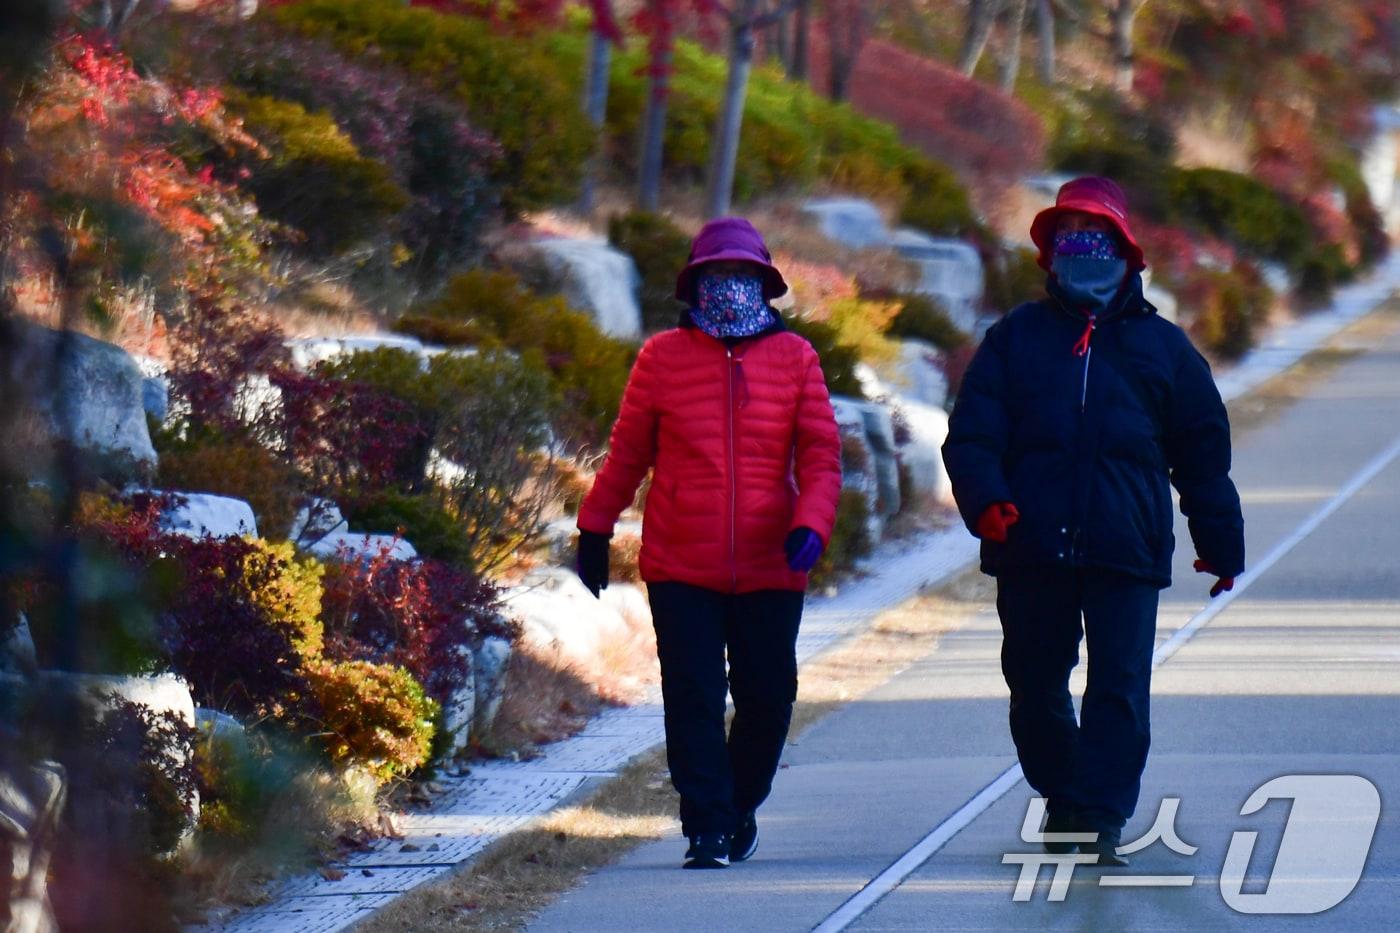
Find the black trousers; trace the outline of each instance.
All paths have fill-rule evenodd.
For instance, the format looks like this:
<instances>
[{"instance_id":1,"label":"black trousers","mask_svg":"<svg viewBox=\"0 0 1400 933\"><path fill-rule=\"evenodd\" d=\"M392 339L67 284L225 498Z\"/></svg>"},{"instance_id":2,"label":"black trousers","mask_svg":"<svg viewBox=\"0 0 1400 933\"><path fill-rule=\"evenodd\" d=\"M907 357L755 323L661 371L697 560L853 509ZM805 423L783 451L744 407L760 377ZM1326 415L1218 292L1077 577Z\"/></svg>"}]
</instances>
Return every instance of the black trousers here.
<instances>
[{"instance_id":1,"label":"black trousers","mask_svg":"<svg viewBox=\"0 0 1400 933\"><path fill-rule=\"evenodd\" d=\"M1092 571L1020 571L998 575L997 605L1003 631L1002 669L1010 691L1010 729L1027 782L1046 799L1050 814L1076 812L1083 827L1116 837L1136 807L1150 743L1149 704L1151 666L1159 592L1156 586L1125 575ZM1077 723L1068 684L1082 634L1087 639L1088 671L1080 718Z\"/></svg>"},{"instance_id":2,"label":"black trousers","mask_svg":"<svg viewBox=\"0 0 1400 933\"><path fill-rule=\"evenodd\" d=\"M768 797L787 734L797 690L796 640L805 596L802 592L775 590L727 594L681 583L661 582L648 585L660 660L668 762L672 782L681 798L680 811L683 833L732 832L740 815L755 809ZM727 738L725 732L726 692L732 693L735 715Z\"/></svg>"}]
</instances>

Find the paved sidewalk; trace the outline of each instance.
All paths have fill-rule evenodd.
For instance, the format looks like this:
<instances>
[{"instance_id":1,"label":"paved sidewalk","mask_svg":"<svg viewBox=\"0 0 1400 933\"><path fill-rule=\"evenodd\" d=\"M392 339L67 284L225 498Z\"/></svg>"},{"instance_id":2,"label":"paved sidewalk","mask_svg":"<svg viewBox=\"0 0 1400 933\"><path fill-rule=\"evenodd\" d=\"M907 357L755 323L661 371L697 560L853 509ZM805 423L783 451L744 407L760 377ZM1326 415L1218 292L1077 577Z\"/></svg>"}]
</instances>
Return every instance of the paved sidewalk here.
<instances>
[{"instance_id":1,"label":"paved sidewalk","mask_svg":"<svg viewBox=\"0 0 1400 933\"><path fill-rule=\"evenodd\" d=\"M1002 863L1003 855L1038 850L1018 837L1031 793L1019 782L881 899L857 915L849 930L1066 930L1394 929L1395 892L1400 885L1400 811L1383 811L1369 861L1354 895L1328 913L1309 917L1251 916L1231 911L1220 893L1225 854L1236 829L1260 834L1245 891L1261 893L1290 812L1286 799L1241 817L1243 800L1269 779L1289 773L1360 774L1375 784L1386 807L1400 789L1400 508L1400 333L1316 383L1308 396L1237 441L1234 473L1245 502L1251 565L1279 556L1156 672L1154 693L1154 740L1140 807L1123 838L1135 840L1149 829L1164 797L1180 796L1179 834L1200 851L1188 859L1157 845L1135 856L1131 875L1191 875L1188 887L1100 887L1101 869L1079 870L1064 902L1048 902L1049 868L1029 901L1013 901L1019 868ZM684 843L677 837L645 845L559 899L528 927L534 933L630 930L804 932L818 925L1016 763L1006 724L1006 689L999 672L1000 626L990 609L942 639L929 655L876 691L819 722L786 751L772 799L760 813L761 844L754 861L699 877L677 870ZM1170 639L1204 608L1209 580L1192 572L1189 539L1179 524L1175 586L1163 595L1158 644ZM1345 827L1324 823L1319 848L1336 848ZM1304 889L1334 880L1322 869L1299 882ZM1309 519L1338 500L1341 504L1320 523Z\"/></svg>"},{"instance_id":2,"label":"paved sidewalk","mask_svg":"<svg viewBox=\"0 0 1400 933\"><path fill-rule=\"evenodd\" d=\"M285 881L269 904L235 915L221 929L234 933L301 931L323 933L344 929L409 889L457 868L502 836L523 827L579 791L589 780L610 776L635 757L663 741L659 701L654 695L647 703L605 712L576 737L547 747L540 758L521 763L493 762L475 766L468 777L444 780L450 791L428 810L410 813L403 823L406 839L382 842L338 866L346 877L330 883L314 873ZM803 662L842 637L863 630L878 613L959 572L975 558L977 544L959 527L882 549L868 578L848 586L831 599L809 598L799 642L799 660ZM1400 283L1400 256L1395 256L1366 281L1340 291L1332 309L1312 315L1272 333L1262 346L1219 379L1223 394L1233 399L1286 368L1389 296ZM996 761L1005 761L1005 748L970 762L947 783L928 792L954 801ZM890 771L844 773L852 793L871 780L919 782L921 765ZM841 853L840 875L845 881L822 882L829 891L846 891L853 879L863 884L869 866L848 850ZM1004 732L1003 717L982 715L977 732L992 738ZM869 825L854 832L869 831L880 846L900 837ZM793 894L811 893L813 881L793 886ZM832 805L851 799L832 786ZM611 923L600 926L567 926L572 929L619 929ZM924 800L917 812L929 812L937 800ZM665 848L667 864L674 860Z\"/></svg>"}]
</instances>

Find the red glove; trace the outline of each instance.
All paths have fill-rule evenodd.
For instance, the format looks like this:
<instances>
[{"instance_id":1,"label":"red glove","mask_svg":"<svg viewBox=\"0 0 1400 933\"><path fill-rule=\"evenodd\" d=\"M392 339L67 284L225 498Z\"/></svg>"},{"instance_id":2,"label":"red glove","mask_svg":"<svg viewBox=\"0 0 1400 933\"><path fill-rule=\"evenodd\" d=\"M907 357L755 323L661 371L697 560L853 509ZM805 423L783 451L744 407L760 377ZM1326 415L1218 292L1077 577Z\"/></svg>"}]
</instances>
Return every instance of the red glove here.
<instances>
[{"instance_id":1,"label":"red glove","mask_svg":"<svg viewBox=\"0 0 1400 933\"><path fill-rule=\"evenodd\" d=\"M1217 576L1217 581L1210 590L1210 597L1214 598L1224 592L1233 590L1235 580L1233 576L1226 577L1220 576L1218 572L1206 562L1198 559L1194 563L1194 569L1198 572Z\"/></svg>"},{"instance_id":2,"label":"red glove","mask_svg":"<svg viewBox=\"0 0 1400 933\"><path fill-rule=\"evenodd\" d=\"M991 505L982 514L978 520L976 527L977 534L980 538L997 543L1005 543L1007 539L1008 529L1018 521L1020 517L1018 510L1013 503L1004 502Z\"/></svg>"}]
</instances>

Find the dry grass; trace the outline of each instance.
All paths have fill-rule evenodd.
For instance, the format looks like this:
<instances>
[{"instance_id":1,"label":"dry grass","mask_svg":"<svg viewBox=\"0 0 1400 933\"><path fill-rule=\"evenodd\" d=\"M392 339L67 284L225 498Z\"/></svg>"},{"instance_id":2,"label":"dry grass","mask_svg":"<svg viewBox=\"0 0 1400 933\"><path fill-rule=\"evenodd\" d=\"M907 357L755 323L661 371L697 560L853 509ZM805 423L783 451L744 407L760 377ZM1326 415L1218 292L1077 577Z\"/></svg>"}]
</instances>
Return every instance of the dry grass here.
<instances>
[{"instance_id":1,"label":"dry grass","mask_svg":"<svg viewBox=\"0 0 1400 933\"><path fill-rule=\"evenodd\" d=\"M1400 330L1400 296L1389 298L1376 312L1364 316L1344 329L1321 347L1311 352L1288 370L1268 380L1246 395L1230 403L1229 411L1232 428L1237 434L1268 423L1294 403L1310 394L1317 385L1343 364Z\"/></svg>"},{"instance_id":2,"label":"dry grass","mask_svg":"<svg viewBox=\"0 0 1400 933\"><path fill-rule=\"evenodd\" d=\"M607 704L602 694L577 668L560 665L531 646L522 642L510 656L505 673L506 688L501 707L490 729L480 737L472 739L476 750L490 757L531 757L537 746L576 734Z\"/></svg>"},{"instance_id":3,"label":"dry grass","mask_svg":"<svg viewBox=\"0 0 1400 933\"><path fill-rule=\"evenodd\" d=\"M470 931L521 929L533 915L592 871L617 861L638 845L679 833L675 795L668 782L663 750L657 749L639 758L583 801L547 814L536 826L501 840L459 874L410 892L357 927L363 931L449 930ZM992 592L992 582L971 571L944 586L880 615L869 629L820 656L804 668L791 734L794 738L831 711L881 685L933 649L940 637L986 606Z\"/></svg>"}]
</instances>

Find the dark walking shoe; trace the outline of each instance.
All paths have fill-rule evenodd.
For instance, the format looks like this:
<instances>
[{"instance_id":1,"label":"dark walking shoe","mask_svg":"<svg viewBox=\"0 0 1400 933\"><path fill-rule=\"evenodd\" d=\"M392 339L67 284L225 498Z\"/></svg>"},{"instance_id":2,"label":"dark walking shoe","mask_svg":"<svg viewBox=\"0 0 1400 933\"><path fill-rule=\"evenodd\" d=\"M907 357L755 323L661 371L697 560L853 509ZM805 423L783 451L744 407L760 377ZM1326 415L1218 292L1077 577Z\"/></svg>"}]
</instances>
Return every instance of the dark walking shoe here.
<instances>
[{"instance_id":1,"label":"dark walking shoe","mask_svg":"<svg viewBox=\"0 0 1400 933\"><path fill-rule=\"evenodd\" d=\"M1042 834L1066 834L1082 832L1072 811L1047 814L1042 830ZM1066 854L1074 852L1079 847L1080 843L1068 841L1044 839L1043 844L1044 850L1050 854Z\"/></svg>"},{"instance_id":2,"label":"dark walking shoe","mask_svg":"<svg viewBox=\"0 0 1400 933\"><path fill-rule=\"evenodd\" d=\"M1127 858L1116 851L1120 843L1119 837L1115 834L1100 832L1096 841L1091 843L1082 843L1078 846L1083 854L1093 854L1097 856L1097 860L1094 864L1101 867L1127 867L1129 863Z\"/></svg>"},{"instance_id":3,"label":"dark walking shoe","mask_svg":"<svg viewBox=\"0 0 1400 933\"><path fill-rule=\"evenodd\" d=\"M730 862L741 862L750 858L757 849L758 841L758 830L755 813L751 811L742 815L731 840L729 854Z\"/></svg>"},{"instance_id":4,"label":"dark walking shoe","mask_svg":"<svg viewBox=\"0 0 1400 933\"><path fill-rule=\"evenodd\" d=\"M726 833L700 833L690 837L690 846L686 853L683 869L713 869L728 868L730 860L731 836Z\"/></svg>"}]
</instances>

